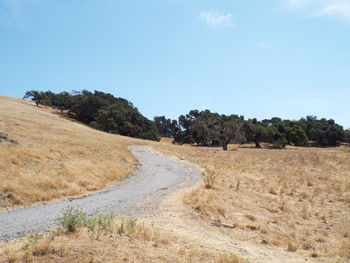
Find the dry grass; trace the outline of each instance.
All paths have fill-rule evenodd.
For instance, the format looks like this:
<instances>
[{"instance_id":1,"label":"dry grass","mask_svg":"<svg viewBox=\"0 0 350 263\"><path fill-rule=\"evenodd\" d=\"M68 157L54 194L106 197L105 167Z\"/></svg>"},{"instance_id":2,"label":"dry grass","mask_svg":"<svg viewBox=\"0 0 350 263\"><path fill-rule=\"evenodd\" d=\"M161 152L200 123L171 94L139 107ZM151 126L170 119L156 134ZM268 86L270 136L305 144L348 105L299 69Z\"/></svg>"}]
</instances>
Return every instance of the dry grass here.
<instances>
[{"instance_id":1,"label":"dry grass","mask_svg":"<svg viewBox=\"0 0 350 263\"><path fill-rule=\"evenodd\" d=\"M135 161L132 155L128 152L127 147L132 144L139 144L143 141L101 132L72 121L67 120L56 114L52 114L53 110L41 107L40 109L26 101L0 97L0 133L6 133L10 138L19 142L20 146L9 146L0 142L0 209L45 202L58 199L84 195L108 187L130 173L135 165Z\"/></svg>"},{"instance_id":2,"label":"dry grass","mask_svg":"<svg viewBox=\"0 0 350 263\"><path fill-rule=\"evenodd\" d=\"M291 148L280 150L241 148L237 151L224 152L220 149L172 145L167 139L162 143L156 143L103 133L72 121L66 120L47 108L38 108L24 101L0 97L0 133L7 133L10 138L19 142L20 146L9 146L0 142L0 209L33 204L87 194L111 186L133 170L135 160L126 148L130 145L148 144L157 151L196 163L206 171L205 176L215 178L209 182L210 187L202 187L193 191L184 198L185 203L200 215L198 219L208 225L215 225L226 236L268 248L281 247L291 255L300 254L306 257L314 257L323 262L347 262L350 258L350 206L350 147L324 149L306 148ZM5 245L6 262L123 262L236 262L234 256L218 256L208 250L204 252L189 242L171 236L167 242L155 242L154 230L137 232L136 237L126 233L122 235L114 234L104 235L98 240L92 240L87 232L81 231L74 235L62 235L50 240L46 238L25 246L16 247L16 242Z\"/></svg>"},{"instance_id":3,"label":"dry grass","mask_svg":"<svg viewBox=\"0 0 350 263\"><path fill-rule=\"evenodd\" d=\"M215 181L216 181L219 175L217 170L215 166L211 165L206 165L205 164L203 174L202 172L204 184L206 189L210 189L214 188Z\"/></svg>"},{"instance_id":4,"label":"dry grass","mask_svg":"<svg viewBox=\"0 0 350 263\"><path fill-rule=\"evenodd\" d=\"M217 255L216 251L206 250L199 248L187 241L179 238L175 235L153 227L140 224L129 227L124 223L123 231L119 231L123 222L119 220L114 222L113 226L98 239L92 239L87 229L83 228L73 234L66 234L62 232L53 233L46 235L36 235L12 242L0 244L0 262L9 263L32 262L58 262L62 263L83 262L150 262L174 262L184 263L197 262L240 263L242 262L239 258L233 255Z\"/></svg>"},{"instance_id":5,"label":"dry grass","mask_svg":"<svg viewBox=\"0 0 350 263\"><path fill-rule=\"evenodd\" d=\"M350 197L350 147L321 149L317 148L290 148L283 150L244 148L234 151L224 152L220 149L164 144L160 145L154 144L153 148L167 155L175 155L180 159L190 161L197 164L210 174L218 174L212 187L206 187L206 183L200 188L193 191L185 197L184 202L199 214L201 219L212 225L229 227L222 227L222 232L234 238L270 247L281 247L288 251L308 256L323 258L326 262L345 262L349 261Z\"/></svg>"},{"instance_id":6,"label":"dry grass","mask_svg":"<svg viewBox=\"0 0 350 263\"><path fill-rule=\"evenodd\" d=\"M242 262L237 256L233 255L221 255L217 261L215 262L218 263L240 263Z\"/></svg>"}]
</instances>

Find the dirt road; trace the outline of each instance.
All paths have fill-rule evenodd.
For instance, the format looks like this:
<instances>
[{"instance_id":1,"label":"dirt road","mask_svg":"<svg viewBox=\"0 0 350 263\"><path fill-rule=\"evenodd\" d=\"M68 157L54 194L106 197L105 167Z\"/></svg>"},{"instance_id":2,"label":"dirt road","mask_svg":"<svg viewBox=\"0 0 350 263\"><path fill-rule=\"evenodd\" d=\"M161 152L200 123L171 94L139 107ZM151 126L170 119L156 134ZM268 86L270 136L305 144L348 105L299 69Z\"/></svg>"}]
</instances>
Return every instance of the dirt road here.
<instances>
[{"instance_id":1,"label":"dirt road","mask_svg":"<svg viewBox=\"0 0 350 263\"><path fill-rule=\"evenodd\" d=\"M0 213L0 241L9 240L32 232L43 231L55 226L55 219L66 206L80 207L85 212L90 215L98 213L110 214L111 213L121 216L140 216L154 209L162 198L179 189L190 187L200 180L201 176L201 171L196 166L186 162L178 161L167 158L151 150L145 146L132 146L129 149L139 161L139 165L134 175L109 190L82 198L53 203L6 212Z\"/></svg>"}]
</instances>

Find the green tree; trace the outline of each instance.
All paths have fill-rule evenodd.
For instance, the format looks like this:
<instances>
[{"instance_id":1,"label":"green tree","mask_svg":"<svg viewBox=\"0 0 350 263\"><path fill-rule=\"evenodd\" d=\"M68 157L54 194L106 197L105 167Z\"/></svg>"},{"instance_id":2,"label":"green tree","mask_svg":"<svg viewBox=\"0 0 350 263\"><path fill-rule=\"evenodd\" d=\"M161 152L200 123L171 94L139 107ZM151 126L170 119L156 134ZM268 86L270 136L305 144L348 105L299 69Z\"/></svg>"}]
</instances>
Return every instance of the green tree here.
<instances>
[{"instance_id":1,"label":"green tree","mask_svg":"<svg viewBox=\"0 0 350 263\"><path fill-rule=\"evenodd\" d=\"M179 127L181 131L174 136L174 142L182 144L186 143L191 144L196 143L200 143L200 140L197 135L196 131L191 130L190 128L193 124L196 119L200 116L200 112L197 110L191 110L188 114L184 115L180 115L178 121Z\"/></svg>"},{"instance_id":2,"label":"green tree","mask_svg":"<svg viewBox=\"0 0 350 263\"><path fill-rule=\"evenodd\" d=\"M198 118L194 121L190 127L191 131L196 133L197 140L201 143L207 146L220 145L223 147L223 150L227 150L230 142L242 140L242 121L238 116L234 115L228 116L224 115L220 115L216 113L212 113L209 111L205 111L200 113Z\"/></svg>"},{"instance_id":3,"label":"green tree","mask_svg":"<svg viewBox=\"0 0 350 263\"><path fill-rule=\"evenodd\" d=\"M328 119L323 118L319 120L313 116L307 116L306 119L301 119L301 122L304 123L307 136L312 141L316 143L316 145L323 146L335 146L339 145L344 136L344 131L343 127L335 123L335 121L331 119L327 120Z\"/></svg>"},{"instance_id":4,"label":"green tree","mask_svg":"<svg viewBox=\"0 0 350 263\"><path fill-rule=\"evenodd\" d=\"M154 123L157 130L159 134L163 137L168 137L173 138L182 131L178 124L176 120L167 119L165 116L157 116L155 117L154 118Z\"/></svg>"},{"instance_id":5,"label":"green tree","mask_svg":"<svg viewBox=\"0 0 350 263\"><path fill-rule=\"evenodd\" d=\"M232 118L232 119L227 121L223 123L222 129L220 131L220 138L219 136L223 149L223 150L227 150L227 147L230 142L242 142L244 139L243 130L242 132L243 126L242 122L240 119Z\"/></svg>"},{"instance_id":6,"label":"green tree","mask_svg":"<svg viewBox=\"0 0 350 263\"><path fill-rule=\"evenodd\" d=\"M95 128L108 132L115 133L127 136L153 140L159 140L160 138L153 122L144 117L132 103L122 98L116 98L111 94L98 91L91 92L86 90L79 92L75 91L72 93L64 92L57 94L50 91L45 92L29 91L26 93L25 98L30 98L38 104L40 103L60 109L62 111L67 110L72 117Z\"/></svg>"},{"instance_id":7,"label":"green tree","mask_svg":"<svg viewBox=\"0 0 350 263\"><path fill-rule=\"evenodd\" d=\"M29 99L34 102L36 103L36 107L37 105L38 107L41 102L43 97L41 92L34 90L29 90L31 91L27 91L24 96L23 99Z\"/></svg>"},{"instance_id":8,"label":"green tree","mask_svg":"<svg viewBox=\"0 0 350 263\"><path fill-rule=\"evenodd\" d=\"M268 128L260 123L255 119L251 119L251 120L246 121L243 126L244 133L246 138L247 142L254 142L256 147L257 148L261 148L260 144L263 140L267 140L267 138L270 134Z\"/></svg>"},{"instance_id":9,"label":"green tree","mask_svg":"<svg viewBox=\"0 0 350 263\"><path fill-rule=\"evenodd\" d=\"M304 129L300 125L296 124L295 124L290 127L287 128L287 132L288 142L296 146L304 146L308 144L308 138L306 133Z\"/></svg>"},{"instance_id":10,"label":"green tree","mask_svg":"<svg viewBox=\"0 0 350 263\"><path fill-rule=\"evenodd\" d=\"M288 133L287 130L288 129L284 122L281 121L271 126L270 130L272 137L272 143L274 148L280 149L285 148L285 147L288 143L287 134Z\"/></svg>"}]
</instances>

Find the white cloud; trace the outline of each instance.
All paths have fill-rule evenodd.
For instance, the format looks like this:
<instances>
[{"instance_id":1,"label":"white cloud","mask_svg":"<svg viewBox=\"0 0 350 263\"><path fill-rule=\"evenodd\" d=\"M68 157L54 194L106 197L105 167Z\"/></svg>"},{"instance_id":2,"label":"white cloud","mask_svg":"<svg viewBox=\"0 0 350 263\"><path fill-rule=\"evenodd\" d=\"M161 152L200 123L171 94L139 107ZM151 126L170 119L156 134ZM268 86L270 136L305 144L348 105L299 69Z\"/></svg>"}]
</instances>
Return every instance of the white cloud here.
<instances>
[{"instance_id":1,"label":"white cloud","mask_svg":"<svg viewBox=\"0 0 350 263\"><path fill-rule=\"evenodd\" d=\"M212 26L219 26L234 27L235 25L234 21L233 20L233 14L229 13L224 14L214 11L208 10L210 11L202 11L199 16L199 19L207 24L207 25Z\"/></svg>"},{"instance_id":2,"label":"white cloud","mask_svg":"<svg viewBox=\"0 0 350 263\"><path fill-rule=\"evenodd\" d=\"M350 22L350 0L287 0L289 7L295 10L302 11L313 17L335 17Z\"/></svg>"},{"instance_id":3,"label":"white cloud","mask_svg":"<svg viewBox=\"0 0 350 263\"><path fill-rule=\"evenodd\" d=\"M339 17L350 22L350 1L347 1L347 4L344 0L342 4L341 2L328 5L323 8L319 14L321 16L334 16Z\"/></svg>"}]
</instances>

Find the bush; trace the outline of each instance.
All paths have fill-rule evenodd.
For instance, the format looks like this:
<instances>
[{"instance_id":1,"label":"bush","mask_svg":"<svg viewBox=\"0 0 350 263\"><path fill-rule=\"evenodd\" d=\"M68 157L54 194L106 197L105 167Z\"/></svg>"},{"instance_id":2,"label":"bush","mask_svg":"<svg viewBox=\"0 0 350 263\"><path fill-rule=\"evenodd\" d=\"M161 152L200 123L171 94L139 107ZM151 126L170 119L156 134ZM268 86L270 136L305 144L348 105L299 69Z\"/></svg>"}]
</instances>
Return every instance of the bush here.
<instances>
[{"instance_id":1,"label":"bush","mask_svg":"<svg viewBox=\"0 0 350 263\"><path fill-rule=\"evenodd\" d=\"M62 210L62 216L56 218L57 223L62 227L68 232L75 232L76 230L84 225L86 221L86 213L83 212L79 207L75 208L71 206L68 206Z\"/></svg>"},{"instance_id":2,"label":"bush","mask_svg":"<svg viewBox=\"0 0 350 263\"><path fill-rule=\"evenodd\" d=\"M279 139L273 142L273 148L277 149L281 149L285 148L286 144L286 141L282 139Z\"/></svg>"}]
</instances>

